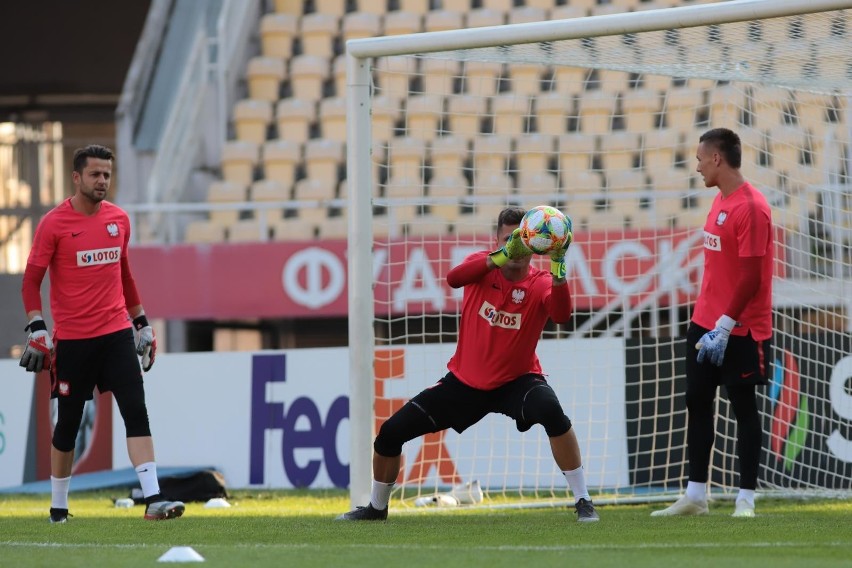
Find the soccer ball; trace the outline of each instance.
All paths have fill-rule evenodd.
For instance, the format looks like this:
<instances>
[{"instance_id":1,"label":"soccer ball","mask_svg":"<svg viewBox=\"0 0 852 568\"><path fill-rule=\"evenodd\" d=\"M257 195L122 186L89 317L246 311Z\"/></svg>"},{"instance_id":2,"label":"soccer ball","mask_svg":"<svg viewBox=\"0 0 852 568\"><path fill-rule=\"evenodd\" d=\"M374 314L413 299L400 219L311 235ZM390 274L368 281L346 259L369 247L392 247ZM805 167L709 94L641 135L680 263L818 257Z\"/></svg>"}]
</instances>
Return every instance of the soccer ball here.
<instances>
[{"instance_id":1,"label":"soccer ball","mask_svg":"<svg viewBox=\"0 0 852 568\"><path fill-rule=\"evenodd\" d=\"M572 230L572 224L571 219L554 207L544 205L540 205L529 210L522 219L520 225L520 237L524 244L533 252L539 254L548 254L557 249L564 247Z\"/></svg>"}]
</instances>

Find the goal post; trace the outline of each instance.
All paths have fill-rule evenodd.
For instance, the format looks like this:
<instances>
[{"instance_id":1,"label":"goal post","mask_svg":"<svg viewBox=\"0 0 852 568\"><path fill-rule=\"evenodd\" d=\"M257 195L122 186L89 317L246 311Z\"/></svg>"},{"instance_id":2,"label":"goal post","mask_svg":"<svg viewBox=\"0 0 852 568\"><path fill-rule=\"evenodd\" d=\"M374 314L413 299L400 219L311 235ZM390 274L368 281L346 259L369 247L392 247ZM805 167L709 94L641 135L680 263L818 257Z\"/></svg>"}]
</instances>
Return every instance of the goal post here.
<instances>
[{"instance_id":1,"label":"goal post","mask_svg":"<svg viewBox=\"0 0 852 568\"><path fill-rule=\"evenodd\" d=\"M495 214L506 205L554 204L573 218L577 239L568 254L568 275L576 306L571 323L546 327L538 353L580 440L588 481L597 502L669 498L686 480L683 338L700 281L702 226L716 189L705 187L694 171L694 151L702 131L724 125L741 134L744 176L768 197L778 233L774 300L775 344L773 381L760 395L765 441L759 490L784 493L852 491L852 398L848 393L852 362L852 204L849 103L852 96L852 0L749 0L560 20L557 6L546 21L347 41L347 165L350 391L350 497L354 506L366 503L370 493L372 442L378 425L409 398L441 377L455 348L461 295L444 284L445 272L472 251L493 247ZM463 434L436 434L406 445L396 496L405 504L476 481L485 492L489 505L567 503L566 485L554 464L544 431L517 432L507 417L489 417ZM711 465L711 486L720 491L736 486L735 422L723 396L718 403L719 431Z\"/></svg>"}]
</instances>

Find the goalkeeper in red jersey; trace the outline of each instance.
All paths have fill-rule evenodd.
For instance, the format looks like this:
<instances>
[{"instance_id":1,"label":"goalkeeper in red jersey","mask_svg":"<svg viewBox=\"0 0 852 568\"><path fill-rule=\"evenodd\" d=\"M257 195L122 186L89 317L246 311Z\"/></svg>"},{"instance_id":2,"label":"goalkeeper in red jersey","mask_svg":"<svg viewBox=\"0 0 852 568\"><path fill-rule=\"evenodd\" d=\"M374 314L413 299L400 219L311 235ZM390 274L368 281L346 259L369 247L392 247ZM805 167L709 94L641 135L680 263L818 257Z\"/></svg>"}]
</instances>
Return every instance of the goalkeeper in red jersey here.
<instances>
[{"instance_id":1,"label":"goalkeeper in red jersey","mask_svg":"<svg viewBox=\"0 0 852 568\"><path fill-rule=\"evenodd\" d=\"M742 155L740 136L725 127L706 131L699 139L696 171L702 175L706 187L717 187L718 191L704 226L704 272L700 291L687 332L686 363L687 446L689 465L689 476L685 494L668 508L652 512L652 516L683 516L708 514L707 487L711 454L715 436L716 391L723 384L737 424L737 451L739 463L739 490L735 503L734 517L754 517L756 484L758 479L762 438L761 422L756 399L756 386L767 384L770 376L770 355L772 333L772 282L774 255L774 241L771 210L763 194L746 181L740 171Z\"/></svg>"},{"instance_id":2,"label":"goalkeeper in red jersey","mask_svg":"<svg viewBox=\"0 0 852 568\"><path fill-rule=\"evenodd\" d=\"M599 520L586 487L579 445L571 424L554 391L545 378L535 350L547 320L562 323L569 321L572 310L572 299L566 280L564 253L571 241L570 235L564 247L552 253L550 273L530 266L532 252L521 242L519 226L526 211L511 207L500 212L497 221L497 250L474 253L448 273L447 281L452 288L464 288L459 338L456 351L448 364L448 373L434 385L416 395L382 425L374 442L372 491L369 504L341 515L338 520L383 520L387 519L389 498L400 469L403 443L423 435L451 428L460 433L491 413L501 413L515 420L518 430L523 432L540 423L547 432L555 462L565 476L576 502L575 507L578 522L593 522Z\"/></svg>"},{"instance_id":3,"label":"goalkeeper in red jersey","mask_svg":"<svg viewBox=\"0 0 852 568\"><path fill-rule=\"evenodd\" d=\"M51 454L51 523L65 523L68 517L68 495L76 440L86 401L92 399L95 386L101 392L111 391L124 421L129 457L136 470L146 503L144 519L159 520L177 517L183 513L185 504L164 498L160 492L143 386L142 371L148 371L155 361L156 339L145 315L128 260L129 218L123 210L106 200L112 174L113 152L104 146L90 145L76 151L73 158L72 180L76 193L46 214L38 225L24 274L22 288L23 302L29 322L26 328L30 333L20 364L29 371L37 373L49 368L52 387L51 397L57 400L57 421L53 431ZM48 269L51 275L50 302L54 326L52 337L43 318L40 287ZM142 357L142 370L138 358Z\"/></svg>"}]
</instances>

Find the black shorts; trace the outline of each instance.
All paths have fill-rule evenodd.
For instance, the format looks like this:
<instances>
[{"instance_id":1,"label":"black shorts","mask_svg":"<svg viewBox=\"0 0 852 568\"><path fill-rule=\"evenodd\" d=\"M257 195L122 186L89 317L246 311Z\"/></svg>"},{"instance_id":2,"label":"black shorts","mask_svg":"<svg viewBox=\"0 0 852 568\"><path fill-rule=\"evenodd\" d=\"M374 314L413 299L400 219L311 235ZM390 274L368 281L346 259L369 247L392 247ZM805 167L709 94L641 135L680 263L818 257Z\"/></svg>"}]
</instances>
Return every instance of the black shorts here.
<instances>
[{"instance_id":1,"label":"black shorts","mask_svg":"<svg viewBox=\"0 0 852 568\"><path fill-rule=\"evenodd\" d=\"M136 352L134 337L131 328L92 338L69 340L57 340L55 344L55 357L51 370L51 397L56 398L60 396L88 400L93 399L93 391L96 386L101 393L127 387L141 388L143 383L141 369Z\"/></svg>"},{"instance_id":2,"label":"black shorts","mask_svg":"<svg viewBox=\"0 0 852 568\"><path fill-rule=\"evenodd\" d=\"M460 433L478 422L489 413L501 413L515 420L519 431L524 432L530 429L532 424L525 421L523 415L523 402L527 393L534 388L543 388L552 389L543 376L538 374L523 375L512 381L493 390L479 390L462 383L453 373L449 373L434 385L420 392L410 402L420 407L435 423L435 431L451 428Z\"/></svg>"},{"instance_id":3,"label":"black shorts","mask_svg":"<svg viewBox=\"0 0 852 568\"><path fill-rule=\"evenodd\" d=\"M744 386L767 385L771 377L771 339L757 341L753 339L750 332L745 336L730 336L725 352L722 367L717 367L705 359L704 363L698 364L697 359L698 350L694 347L703 335L710 331L694 323L689 324L686 342L686 375L701 380L711 381L716 385Z\"/></svg>"}]
</instances>

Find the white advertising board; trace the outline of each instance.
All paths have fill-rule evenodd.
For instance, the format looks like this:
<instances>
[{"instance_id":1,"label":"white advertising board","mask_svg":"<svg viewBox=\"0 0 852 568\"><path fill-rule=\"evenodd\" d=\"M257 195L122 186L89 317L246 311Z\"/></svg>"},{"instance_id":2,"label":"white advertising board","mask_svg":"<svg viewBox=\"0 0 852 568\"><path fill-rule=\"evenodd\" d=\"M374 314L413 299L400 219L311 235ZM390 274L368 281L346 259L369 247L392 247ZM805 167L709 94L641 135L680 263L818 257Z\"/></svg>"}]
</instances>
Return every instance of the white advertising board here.
<instances>
[{"instance_id":1,"label":"white advertising board","mask_svg":"<svg viewBox=\"0 0 852 568\"><path fill-rule=\"evenodd\" d=\"M35 374L27 372L20 367L17 360L0 360L0 487L16 486L23 483L25 462L28 444L30 440L30 425L34 388Z\"/></svg>"}]
</instances>

